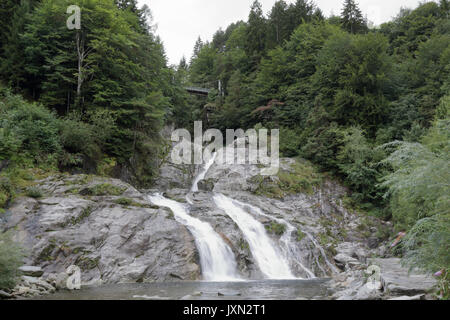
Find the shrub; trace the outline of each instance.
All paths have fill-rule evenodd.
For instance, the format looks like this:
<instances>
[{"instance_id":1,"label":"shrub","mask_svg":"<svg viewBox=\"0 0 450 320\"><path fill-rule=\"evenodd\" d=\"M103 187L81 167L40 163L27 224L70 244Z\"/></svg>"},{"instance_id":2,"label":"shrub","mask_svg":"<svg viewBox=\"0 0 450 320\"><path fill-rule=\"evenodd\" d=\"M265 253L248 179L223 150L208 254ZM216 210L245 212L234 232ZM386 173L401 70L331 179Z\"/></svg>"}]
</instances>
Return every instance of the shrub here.
<instances>
[{"instance_id":1,"label":"shrub","mask_svg":"<svg viewBox=\"0 0 450 320\"><path fill-rule=\"evenodd\" d=\"M384 162L392 166L394 172L384 177L383 185L389 190L385 197L389 197L395 224L397 230L409 230L404 240L403 249L405 261L410 267L418 267L429 272L436 272L442 269L446 270L450 269L450 253L448 246L450 239L449 186L448 182L450 178L449 155L450 120L448 118L436 121L426 136L422 139L422 143L414 143L406 142L391 144L397 147L396 151L391 154Z\"/></svg>"},{"instance_id":2,"label":"shrub","mask_svg":"<svg viewBox=\"0 0 450 320\"><path fill-rule=\"evenodd\" d=\"M120 198L116 200L115 199L114 203L124 206L131 206L135 203L134 202L132 199L126 198Z\"/></svg>"},{"instance_id":3,"label":"shrub","mask_svg":"<svg viewBox=\"0 0 450 320\"><path fill-rule=\"evenodd\" d=\"M22 265L22 260L24 255L23 250L19 245L12 240L10 233L0 233L0 289L10 289L14 287L19 274L18 268Z\"/></svg>"},{"instance_id":4,"label":"shrub","mask_svg":"<svg viewBox=\"0 0 450 320\"><path fill-rule=\"evenodd\" d=\"M0 177L0 209L5 208L8 203L11 199L13 195L13 188L9 179L5 177Z\"/></svg>"},{"instance_id":5,"label":"shrub","mask_svg":"<svg viewBox=\"0 0 450 320\"><path fill-rule=\"evenodd\" d=\"M287 193L298 193L305 192L310 193L313 191L313 187L319 185L321 181L321 177L312 165L305 161L297 160L291 167L288 171L281 170L278 175L279 179L279 183L280 189Z\"/></svg>"},{"instance_id":6,"label":"shrub","mask_svg":"<svg viewBox=\"0 0 450 320\"><path fill-rule=\"evenodd\" d=\"M38 199L43 197L43 193L42 190L36 187L29 187L26 191L26 196L33 198Z\"/></svg>"},{"instance_id":7,"label":"shrub","mask_svg":"<svg viewBox=\"0 0 450 320\"><path fill-rule=\"evenodd\" d=\"M297 231L297 241L299 241L299 242L303 240L306 236L305 232L304 234L299 228Z\"/></svg>"},{"instance_id":8,"label":"shrub","mask_svg":"<svg viewBox=\"0 0 450 320\"><path fill-rule=\"evenodd\" d=\"M314 186L318 186L322 182L322 177L310 163L301 159L296 159L296 162L287 170L280 170L277 177L259 176L252 177L252 182L258 184L254 193L260 195L275 198L282 198L288 194L303 193L311 193Z\"/></svg>"},{"instance_id":9,"label":"shrub","mask_svg":"<svg viewBox=\"0 0 450 320\"><path fill-rule=\"evenodd\" d=\"M284 127L283 126L280 130L280 141L279 139L280 147L279 145L280 149L281 156L286 157L290 157L297 156L299 153L300 146L299 135L300 135L298 131L294 130Z\"/></svg>"},{"instance_id":10,"label":"shrub","mask_svg":"<svg viewBox=\"0 0 450 320\"><path fill-rule=\"evenodd\" d=\"M286 230L286 225L275 222L271 222L271 224L270 225L266 225L266 230L271 233L276 235L280 236L284 234Z\"/></svg>"},{"instance_id":11,"label":"shrub","mask_svg":"<svg viewBox=\"0 0 450 320\"><path fill-rule=\"evenodd\" d=\"M84 190L81 192L85 195L96 196L104 196L108 195L117 196L121 195L127 189L122 187L112 185L108 183L104 183L106 184L99 184Z\"/></svg>"}]
</instances>

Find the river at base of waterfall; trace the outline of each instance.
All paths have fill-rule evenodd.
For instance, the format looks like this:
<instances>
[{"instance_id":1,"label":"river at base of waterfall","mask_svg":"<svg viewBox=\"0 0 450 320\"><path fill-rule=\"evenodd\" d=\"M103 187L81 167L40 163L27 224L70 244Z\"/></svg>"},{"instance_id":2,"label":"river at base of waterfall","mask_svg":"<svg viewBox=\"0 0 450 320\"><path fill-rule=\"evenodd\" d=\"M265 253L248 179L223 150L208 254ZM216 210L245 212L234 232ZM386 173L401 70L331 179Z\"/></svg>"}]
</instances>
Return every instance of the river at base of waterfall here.
<instances>
[{"instance_id":1,"label":"river at base of waterfall","mask_svg":"<svg viewBox=\"0 0 450 320\"><path fill-rule=\"evenodd\" d=\"M34 298L44 300L62 300L66 299L77 300L177 300L287 300L296 300L327 299L330 295L327 288L327 279L315 279L313 280L270 280L230 282L208 282L204 281L184 282L146 283L134 284L122 284L108 285L97 287L83 287L80 291L72 292L60 291L52 295L45 296Z\"/></svg>"}]
</instances>

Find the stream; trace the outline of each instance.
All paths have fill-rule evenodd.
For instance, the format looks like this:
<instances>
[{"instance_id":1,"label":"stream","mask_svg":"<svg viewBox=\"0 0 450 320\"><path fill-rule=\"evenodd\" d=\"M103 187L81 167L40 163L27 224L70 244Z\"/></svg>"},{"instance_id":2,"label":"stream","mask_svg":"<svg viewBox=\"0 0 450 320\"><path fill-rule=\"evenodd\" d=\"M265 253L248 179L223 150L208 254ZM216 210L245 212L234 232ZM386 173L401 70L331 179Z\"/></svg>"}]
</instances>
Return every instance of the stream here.
<instances>
[{"instance_id":1,"label":"stream","mask_svg":"<svg viewBox=\"0 0 450 320\"><path fill-rule=\"evenodd\" d=\"M76 300L188 300L296 300L325 299L328 297L327 290L327 280L317 280L272 280L229 282L215 282L203 281L169 282L133 284L122 284L108 285L97 287L84 287L78 291L59 291L52 295L37 297L35 299L46 300L50 299L55 300L63 300L67 299Z\"/></svg>"},{"instance_id":2,"label":"stream","mask_svg":"<svg viewBox=\"0 0 450 320\"><path fill-rule=\"evenodd\" d=\"M221 193L211 193L212 203L235 223L246 240L257 267L261 273L262 279L256 280L247 279L239 272L235 255L227 242L216 232L211 224L191 215L190 211L194 204L192 199L193 195L199 191L198 183L204 179L218 154L214 154L204 165L194 180L189 192L185 196L187 202L180 202L167 198L161 193L155 193L147 195L148 200L155 205L170 209L174 216L175 220L187 227L194 238L196 247L198 251L202 277L202 281L194 281L114 284L96 287L90 286L84 286L80 291L59 291L52 295L40 297L35 299L113 300L169 300L173 299L202 300L220 299L231 300L238 300L305 299L327 299L327 279L318 279L311 270L305 267L296 251L296 247L292 240L295 228L285 220L269 217L260 208L231 198ZM263 224L256 219L257 215L262 215L286 226L287 231L280 241L275 242L268 234ZM295 276L291 267L295 263L305 271L308 279L303 279Z\"/></svg>"}]
</instances>

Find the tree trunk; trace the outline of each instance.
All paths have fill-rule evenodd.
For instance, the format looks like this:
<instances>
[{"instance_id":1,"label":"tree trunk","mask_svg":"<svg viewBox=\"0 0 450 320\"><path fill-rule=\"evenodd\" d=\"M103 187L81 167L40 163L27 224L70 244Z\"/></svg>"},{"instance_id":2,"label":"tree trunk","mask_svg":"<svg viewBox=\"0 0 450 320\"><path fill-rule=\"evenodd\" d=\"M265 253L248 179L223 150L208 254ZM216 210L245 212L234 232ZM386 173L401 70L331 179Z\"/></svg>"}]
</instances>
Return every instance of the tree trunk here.
<instances>
[{"instance_id":1,"label":"tree trunk","mask_svg":"<svg viewBox=\"0 0 450 320\"><path fill-rule=\"evenodd\" d=\"M76 104L78 107L81 106L82 102L82 87L84 80L84 61L88 53L88 51L86 51L85 44L85 40L83 36L79 30L78 30L76 34L77 55L78 59L78 66L77 83L76 100Z\"/></svg>"}]
</instances>

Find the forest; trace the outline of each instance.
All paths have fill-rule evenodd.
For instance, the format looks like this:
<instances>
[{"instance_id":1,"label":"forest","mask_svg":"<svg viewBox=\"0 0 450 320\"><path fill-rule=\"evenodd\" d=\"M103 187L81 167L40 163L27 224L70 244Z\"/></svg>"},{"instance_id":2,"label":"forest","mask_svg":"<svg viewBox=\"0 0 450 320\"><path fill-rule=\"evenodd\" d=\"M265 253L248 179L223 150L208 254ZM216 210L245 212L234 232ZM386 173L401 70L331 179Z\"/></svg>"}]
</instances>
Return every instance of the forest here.
<instances>
[{"instance_id":1,"label":"forest","mask_svg":"<svg viewBox=\"0 0 450 320\"><path fill-rule=\"evenodd\" d=\"M86 173L116 177L140 187L150 187L158 177L158 167L169 148L159 132L168 123L180 128L192 128L194 121L201 120L211 129L257 128L280 129L280 151L283 157L298 157L309 160L321 171L345 184L352 192L348 205L365 214L393 222L397 232L405 232L406 236L396 250L406 263L432 273L440 272L448 289L450 262L450 153L450 2L446 0L424 2L415 8L401 10L391 21L376 26L363 14L355 0L344 0L340 14L327 17L312 0L298 0L290 4L280 0L265 15L260 1L253 1L247 21L239 21L215 32L211 41L197 39L192 57L184 58L175 66L168 65L162 40L157 36L152 23L151 8L139 6L137 0L2 0L0 4L0 216L19 194L38 192L29 187L31 181L56 173ZM74 3L82 8L82 29L68 30L66 8ZM191 96L184 89L187 85L212 89L207 97Z\"/></svg>"},{"instance_id":2,"label":"forest","mask_svg":"<svg viewBox=\"0 0 450 320\"><path fill-rule=\"evenodd\" d=\"M254 1L247 22L239 21L215 33L211 42L204 42L199 38L194 47L194 54L188 64L184 58L176 71L181 82L214 87L205 106L203 101L191 104L191 109L183 109L184 116L178 116L179 125L186 125L194 119L202 119L215 128L280 128L280 151L283 156L307 158L323 171L342 180L352 191L351 205L370 215L394 221L397 231L408 231L401 248L407 261L413 266L419 265L428 271L448 270L450 235L449 173L450 39L449 1L426 2L413 9L402 9L393 20L375 27L364 17L355 0L345 0L340 16L325 17L319 8L311 1L298 0L293 4L277 1L266 17L260 2ZM222 83L219 93L218 80Z\"/></svg>"}]
</instances>

